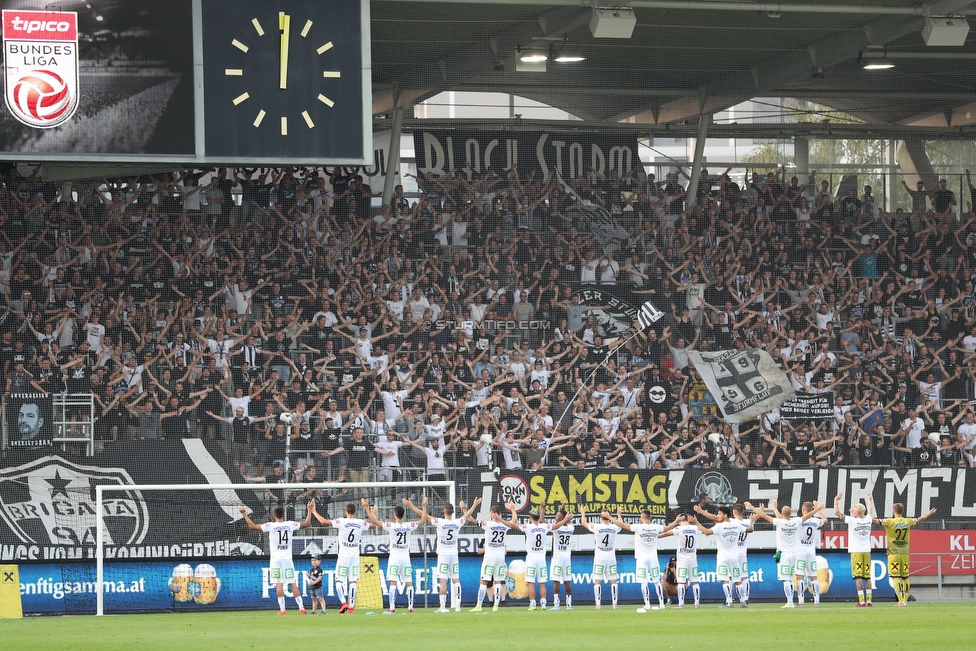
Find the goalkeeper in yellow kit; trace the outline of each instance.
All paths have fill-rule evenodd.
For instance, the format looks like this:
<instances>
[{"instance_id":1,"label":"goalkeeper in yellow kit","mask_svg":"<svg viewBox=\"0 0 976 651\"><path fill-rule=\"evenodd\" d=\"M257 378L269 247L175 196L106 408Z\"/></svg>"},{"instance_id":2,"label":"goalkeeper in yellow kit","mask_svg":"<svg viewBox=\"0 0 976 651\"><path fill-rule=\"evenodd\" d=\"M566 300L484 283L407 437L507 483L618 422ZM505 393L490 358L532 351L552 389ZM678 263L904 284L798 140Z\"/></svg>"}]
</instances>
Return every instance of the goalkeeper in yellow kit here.
<instances>
[{"instance_id":1,"label":"goalkeeper in yellow kit","mask_svg":"<svg viewBox=\"0 0 976 651\"><path fill-rule=\"evenodd\" d=\"M910 528L930 517L937 512L935 508L917 518L904 518L904 505L896 502L893 506L893 517L882 519L874 518L874 523L884 527L886 531L888 563L888 573L893 582L897 600L896 606L907 606L910 590L910 565L909 561L910 541Z\"/></svg>"}]
</instances>

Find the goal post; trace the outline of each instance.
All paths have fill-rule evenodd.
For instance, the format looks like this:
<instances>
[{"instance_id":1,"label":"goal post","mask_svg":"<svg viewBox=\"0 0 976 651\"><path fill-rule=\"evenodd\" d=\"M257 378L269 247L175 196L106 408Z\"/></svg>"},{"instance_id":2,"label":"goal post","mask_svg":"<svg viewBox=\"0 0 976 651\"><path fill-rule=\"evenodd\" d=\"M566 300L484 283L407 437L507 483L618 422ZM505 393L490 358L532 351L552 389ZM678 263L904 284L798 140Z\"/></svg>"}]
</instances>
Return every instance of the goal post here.
<instances>
[{"instance_id":1,"label":"goal post","mask_svg":"<svg viewBox=\"0 0 976 651\"><path fill-rule=\"evenodd\" d=\"M271 511L276 504L287 504L286 519L301 520L305 518L307 502L314 498L318 512L331 518L341 517L345 503L353 503L360 507L361 498L378 507L377 519L385 521L393 520L393 508L406 497L412 497L418 509L424 497L428 497L428 513L436 517L444 503L457 504L457 489L454 481L416 481L412 482L353 482L289 483L96 485L95 492L96 615L105 613L105 561L123 557L120 548L127 540L141 544L139 558L162 561L171 558L150 556L158 550L189 547L201 538L200 531L205 529L210 537L220 537L229 542L216 546L216 556L228 560L264 557L268 555L264 536L258 541L255 532L246 532L238 507L243 505L250 516L261 512L262 521L271 519ZM125 529L126 535L117 540L120 518L141 518L142 530L134 536L131 525ZM371 544L374 549L386 541L384 531L363 536L363 545ZM272 494L289 497L266 504ZM406 520L417 519L408 508ZM322 526L313 519L311 529ZM244 532L248 535L250 542L242 541ZM356 516L366 518L361 509ZM161 526L154 522L161 520L165 523Z\"/></svg>"}]
</instances>

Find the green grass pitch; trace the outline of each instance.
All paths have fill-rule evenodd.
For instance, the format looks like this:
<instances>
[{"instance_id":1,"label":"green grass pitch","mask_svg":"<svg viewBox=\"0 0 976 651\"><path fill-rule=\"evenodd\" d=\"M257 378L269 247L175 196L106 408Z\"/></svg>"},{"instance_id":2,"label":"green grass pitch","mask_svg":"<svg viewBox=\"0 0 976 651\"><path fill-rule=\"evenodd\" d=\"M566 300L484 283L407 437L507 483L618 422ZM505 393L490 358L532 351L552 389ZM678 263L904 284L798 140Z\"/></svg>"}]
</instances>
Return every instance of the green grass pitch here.
<instances>
[{"instance_id":1,"label":"green grass pitch","mask_svg":"<svg viewBox=\"0 0 976 651\"><path fill-rule=\"evenodd\" d=\"M342 643L350 648L402 651L437 648L464 649L568 649L637 648L651 644L656 650L712 648L721 640L743 650L842 649L896 651L900 649L973 649L971 622L976 618L976 604L912 604L907 608L896 608L890 603L878 603L871 609L854 609L852 604L825 604L818 609L808 606L801 610L783 611L775 604L757 604L748 609L724 610L713 604L640 614L629 604L614 612L608 605L600 611L582 606L573 611L527 613L523 607L509 607L496 612L439 614L428 608L384 617L380 611L358 611L350 616L336 614L301 616L293 609L284 618L273 611L253 611L138 615L45 617L0 621L0 635L5 649L97 649L101 651L128 649L216 650L317 648Z\"/></svg>"}]
</instances>

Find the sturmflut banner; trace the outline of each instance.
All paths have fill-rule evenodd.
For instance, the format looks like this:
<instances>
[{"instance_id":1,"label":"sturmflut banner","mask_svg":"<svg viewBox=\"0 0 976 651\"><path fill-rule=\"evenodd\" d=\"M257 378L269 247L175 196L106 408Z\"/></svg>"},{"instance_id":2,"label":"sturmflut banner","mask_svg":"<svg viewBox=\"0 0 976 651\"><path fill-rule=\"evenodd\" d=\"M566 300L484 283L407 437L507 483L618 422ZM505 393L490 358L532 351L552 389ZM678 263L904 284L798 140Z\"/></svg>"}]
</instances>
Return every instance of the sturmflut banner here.
<instances>
[{"instance_id":1,"label":"sturmflut banner","mask_svg":"<svg viewBox=\"0 0 976 651\"><path fill-rule=\"evenodd\" d=\"M741 350L721 351L715 353L689 352L689 358L716 401L726 422L738 423L754 419L794 397L795 392L787 376L776 364L768 353L759 349L750 348Z\"/></svg>"}]
</instances>

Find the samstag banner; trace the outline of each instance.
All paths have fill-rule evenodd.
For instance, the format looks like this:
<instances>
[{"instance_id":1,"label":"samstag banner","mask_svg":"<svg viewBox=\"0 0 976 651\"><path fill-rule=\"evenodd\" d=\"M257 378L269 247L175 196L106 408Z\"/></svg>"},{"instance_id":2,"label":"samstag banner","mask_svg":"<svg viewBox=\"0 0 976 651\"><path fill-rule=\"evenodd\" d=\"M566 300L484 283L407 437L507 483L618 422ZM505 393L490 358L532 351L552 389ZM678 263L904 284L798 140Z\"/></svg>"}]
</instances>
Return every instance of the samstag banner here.
<instances>
[{"instance_id":1,"label":"samstag banner","mask_svg":"<svg viewBox=\"0 0 976 651\"><path fill-rule=\"evenodd\" d=\"M418 171L422 174L432 172L435 177L440 177L457 168L469 180L490 170L499 176L505 176L517 164L520 177L524 182L534 173L535 178L548 181L551 175L557 173L565 179L573 180L584 177L592 170L609 177L614 170L621 178L640 166L636 135L535 131L491 131L423 130L414 130L415 153Z\"/></svg>"},{"instance_id":2,"label":"samstag banner","mask_svg":"<svg viewBox=\"0 0 976 651\"><path fill-rule=\"evenodd\" d=\"M182 441L138 441L115 444L93 459L26 451L13 453L5 459L0 474L0 561L75 560L94 558L96 542L96 487L159 483L176 484L239 483L243 481L220 449L195 439ZM262 554L262 535L248 530L236 508L243 503L258 517L264 517L264 507L256 500L252 491L238 494L228 491L162 492L133 490L107 493L103 503L106 558L177 558L228 557Z\"/></svg>"},{"instance_id":3,"label":"samstag banner","mask_svg":"<svg viewBox=\"0 0 976 651\"><path fill-rule=\"evenodd\" d=\"M678 513L687 512L703 493L714 507L750 501L754 504L768 504L772 499L797 511L804 501L817 501L832 505L835 494L844 493L845 504L865 503L868 495L872 495L876 514L890 515L894 503L904 503L907 517L916 517L935 507L942 518L976 518L976 470L964 468L932 468L916 469L841 468L811 468L787 470L620 470L607 469L591 470L501 471L500 476L473 471L468 473L468 494L482 497L485 510L492 504L506 504L511 500L522 515L544 500L547 514L552 515L563 501L573 513L583 506L589 513L607 509L615 513L619 506L626 522L637 522L641 509L648 508L657 522L673 519Z\"/></svg>"}]
</instances>

